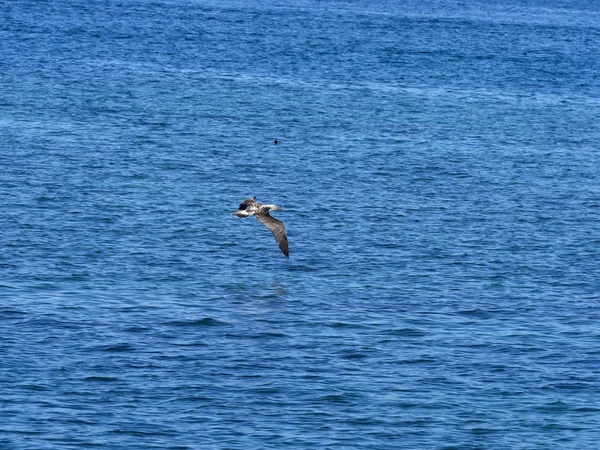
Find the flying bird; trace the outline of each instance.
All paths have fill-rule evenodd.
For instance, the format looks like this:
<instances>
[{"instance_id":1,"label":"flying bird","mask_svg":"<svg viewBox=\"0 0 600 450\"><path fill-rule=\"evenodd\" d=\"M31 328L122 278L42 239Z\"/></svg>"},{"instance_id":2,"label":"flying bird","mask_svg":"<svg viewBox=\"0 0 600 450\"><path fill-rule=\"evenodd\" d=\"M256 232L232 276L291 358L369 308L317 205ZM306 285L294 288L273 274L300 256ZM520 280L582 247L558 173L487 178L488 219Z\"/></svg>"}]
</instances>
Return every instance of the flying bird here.
<instances>
[{"instance_id":1,"label":"flying bird","mask_svg":"<svg viewBox=\"0 0 600 450\"><path fill-rule=\"evenodd\" d=\"M287 259L289 257L289 251L287 234L284 224L270 215L268 211L282 211L282 209L278 206L270 204L263 204L257 201L255 197L245 199L239 206L237 211L232 214L242 218L246 218L253 215L272 232L279 247Z\"/></svg>"}]
</instances>

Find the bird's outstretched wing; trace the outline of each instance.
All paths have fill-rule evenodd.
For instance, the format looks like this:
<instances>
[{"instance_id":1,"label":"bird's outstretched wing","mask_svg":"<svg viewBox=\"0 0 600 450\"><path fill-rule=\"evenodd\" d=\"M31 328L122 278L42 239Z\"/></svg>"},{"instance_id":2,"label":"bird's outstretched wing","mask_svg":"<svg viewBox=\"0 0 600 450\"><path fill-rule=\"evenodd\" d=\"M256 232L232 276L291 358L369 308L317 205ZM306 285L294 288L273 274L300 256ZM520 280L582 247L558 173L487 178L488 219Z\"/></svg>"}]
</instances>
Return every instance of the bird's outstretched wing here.
<instances>
[{"instance_id":1,"label":"bird's outstretched wing","mask_svg":"<svg viewBox=\"0 0 600 450\"><path fill-rule=\"evenodd\" d=\"M289 253L288 240L285 227L282 221L276 219L269 215L268 211L260 214L256 214L256 218L270 230L274 235L276 241L286 258L289 258Z\"/></svg>"}]
</instances>

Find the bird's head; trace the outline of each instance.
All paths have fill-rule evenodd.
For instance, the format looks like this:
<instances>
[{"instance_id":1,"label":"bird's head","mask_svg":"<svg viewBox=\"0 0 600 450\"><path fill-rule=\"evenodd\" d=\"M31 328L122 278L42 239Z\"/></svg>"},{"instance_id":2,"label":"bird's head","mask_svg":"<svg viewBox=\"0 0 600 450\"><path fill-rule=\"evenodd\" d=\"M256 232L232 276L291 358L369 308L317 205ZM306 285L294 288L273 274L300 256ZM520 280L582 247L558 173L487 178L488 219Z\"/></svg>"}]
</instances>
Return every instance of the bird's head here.
<instances>
[{"instance_id":1,"label":"bird's head","mask_svg":"<svg viewBox=\"0 0 600 450\"><path fill-rule=\"evenodd\" d=\"M269 209L269 211L285 211L282 208L276 205L263 205Z\"/></svg>"}]
</instances>

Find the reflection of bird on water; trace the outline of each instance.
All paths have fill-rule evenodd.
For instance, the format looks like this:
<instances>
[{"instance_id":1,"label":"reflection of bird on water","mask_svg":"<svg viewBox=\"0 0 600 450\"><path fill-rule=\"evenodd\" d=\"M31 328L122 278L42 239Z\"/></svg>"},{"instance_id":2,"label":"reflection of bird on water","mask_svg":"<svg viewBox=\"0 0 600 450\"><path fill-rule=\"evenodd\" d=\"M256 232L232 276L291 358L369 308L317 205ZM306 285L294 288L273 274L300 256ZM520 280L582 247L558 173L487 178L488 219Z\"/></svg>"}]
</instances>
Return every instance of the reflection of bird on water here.
<instances>
[{"instance_id":1,"label":"reflection of bird on water","mask_svg":"<svg viewBox=\"0 0 600 450\"><path fill-rule=\"evenodd\" d=\"M284 223L269 215L269 211L283 211L280 207L270 204L263 204L257 201L255 196L244 200L240 205L237 211L232 214L242 218L246 218L253 215L274 234L275 239L286 258L290 257L289 256L288 240Z\"/></svg>"}]
</instances>

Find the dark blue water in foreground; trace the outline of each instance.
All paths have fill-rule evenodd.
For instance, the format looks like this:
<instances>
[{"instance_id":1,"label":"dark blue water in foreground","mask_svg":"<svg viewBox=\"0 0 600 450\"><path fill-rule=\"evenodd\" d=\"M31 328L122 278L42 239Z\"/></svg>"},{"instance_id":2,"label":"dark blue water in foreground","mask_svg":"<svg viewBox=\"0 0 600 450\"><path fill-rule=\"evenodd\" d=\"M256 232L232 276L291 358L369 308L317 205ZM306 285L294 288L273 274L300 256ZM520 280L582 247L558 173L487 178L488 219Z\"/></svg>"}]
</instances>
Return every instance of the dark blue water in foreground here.
<instances>
[{"instance_id":1,"label":"dark blue water in foreground","mask_svg":"<svg viewBox=\"0 0 600 450\"><path fill-rule=\"evenodd\" d=\"M600 439L600 6L596 3L557 1L360 1L13 0L2 5L0 35L0 449L342 449L595 449ZM282 257L269 231L252 218L243 221L230 214L250 194L288 210L277 214L288 226L291 258Z\"/></svg>"}]
</instances>

